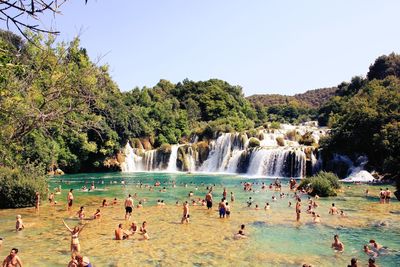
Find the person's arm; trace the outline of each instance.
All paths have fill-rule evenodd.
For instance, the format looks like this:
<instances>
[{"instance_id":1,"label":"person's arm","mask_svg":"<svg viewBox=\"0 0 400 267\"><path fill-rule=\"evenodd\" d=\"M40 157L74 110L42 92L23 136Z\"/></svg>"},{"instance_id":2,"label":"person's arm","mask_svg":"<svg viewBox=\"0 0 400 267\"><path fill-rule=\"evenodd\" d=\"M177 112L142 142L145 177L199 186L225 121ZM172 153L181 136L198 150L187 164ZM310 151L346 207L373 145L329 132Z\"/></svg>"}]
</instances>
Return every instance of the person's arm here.
<instances>
[{"instance_id":1,"label":"person's arm","mask_svg":"<svg viewBox=\"0 0 400 267\"><path fill-rule=\"evenodd\" d=\"M4 260L2 264L2 267L7 267L7 261L8 255Z\"/></svg>"},{"instance_id":2,"label":"person's arm","mask_svg":"<svg viewBox=\"0 0 400 267\"><path fill-rule=\"evenodd\" d=\"M79 233L83 230L86 225L85 223L81 228L80 227Z\"/></svg>"},{"instance_id":3,"label":"person's arm","mask_svg":"<svg viewBox=\"0 0 400 267\"><path fill-rule=\"evenodd\" d=\"M21 260L17 255L16 260L20 267L23 267L23 265Z\"/></svg>"},{"instance_id":4,"label":"person's arm","mask_svg":"<svg viewBox=\"0 0 400 267\"><path fill-rule=\"evenodd\" d=\"M64 220L62 220L65 227L71 232L72 232L72 229L68 226Z\"/></svg>"}]
</instances>

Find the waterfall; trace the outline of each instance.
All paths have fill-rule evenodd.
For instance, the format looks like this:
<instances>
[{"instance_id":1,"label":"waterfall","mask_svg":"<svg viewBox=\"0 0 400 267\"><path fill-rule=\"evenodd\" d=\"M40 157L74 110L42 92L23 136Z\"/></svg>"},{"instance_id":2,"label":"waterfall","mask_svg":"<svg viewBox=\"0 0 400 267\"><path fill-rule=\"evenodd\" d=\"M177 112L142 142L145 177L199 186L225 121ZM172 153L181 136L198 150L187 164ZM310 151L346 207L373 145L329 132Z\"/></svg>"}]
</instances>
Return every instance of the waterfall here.
<instances>
[{"instance_id":1,"label":"waterfall","mask_svg":"<svg viewBox=\"0 0 400 267\"><path fill-rule=\"evenodd\" d=\"M128 142L122 152L125 156L124 162L120 162L122 172L143 171L164 171L174 172L178 171L205 172L244 173L248 175L268 177L303 177L307 174L315 173L321 167L321 157L316 157L312 147L301 145L297 142L299 135L311 135L315 142L319 142L319 137L326 134L326 129L303 125L298 126L282 125L280 129L261 129L256 132L236 133L224 133L216 134L214 139L208 140L196 135L192 135L189 143L183 145L173 144L170 152L164 148L144 151L132 148ZM249 137L260 139L260 146L255 142L250 143L253 147L249 148ZM336 156L340 161L347 161L346 157Z\"/></svg>"},{"instance_id":2,"label":"waterfall","mask_svg":"<svg viewBox=\"0 0 400 267\"><path fill-rule=\"evenodd\" d=\"M303 177L305 169L304 168L306 159L304 151L299 150L279 149L268 149L260 148L253 151L250 158L250 162L247 174L257 176L282 177Z\"/></svg>"},{"instance_id":3,"label":"waterfall","mask_svg":"<svg viewBox=\"0 0 400 267\"><path fill-rule=\"evenodd\" d=\"M225 133L218 137L217 141L212 141L210 145L211 149L212 149L208 158L203 164L200 169L201 171L210 172L219 172L217 171L223 172L228 162L231 155L231 133Z\"/></svg>"},{"instance_id":4,"label":"waterfall","mask_svg":"<svg viewBox=\"0 0 400 267\"><path fill-rule=\"evenodd\" d=\"M178 152L179 145L172 145L171 148L171 153L169 158L167 171L172 172L178 171L177 170L177 163L176 165Z\"/></svg>"},{"instance_id":5,"label":"waterfall","mask_svg":"<svg viewBox=\"0 0 400 267\"><path fill-rule=\"evenodd\" d=\"M128 141L123 151L125 155L125 161L121 164L121 168L122 172L132 172L137 171L138 163L142 158L136 155L133 148L130 145Z\"/></svg>"},{"instance_id":6,"label":"waterfall","mask_svg":"<svg viewBox=\"0 0 400 267\"><path fill-rule=\"evenodd\" d=\"M193 151L192 147L189 147L188 150L188 160L189 164L188 169L189 172L192 172L196 170L196 164L197 156L195 151Z\"/></svg>"}]
</instances>

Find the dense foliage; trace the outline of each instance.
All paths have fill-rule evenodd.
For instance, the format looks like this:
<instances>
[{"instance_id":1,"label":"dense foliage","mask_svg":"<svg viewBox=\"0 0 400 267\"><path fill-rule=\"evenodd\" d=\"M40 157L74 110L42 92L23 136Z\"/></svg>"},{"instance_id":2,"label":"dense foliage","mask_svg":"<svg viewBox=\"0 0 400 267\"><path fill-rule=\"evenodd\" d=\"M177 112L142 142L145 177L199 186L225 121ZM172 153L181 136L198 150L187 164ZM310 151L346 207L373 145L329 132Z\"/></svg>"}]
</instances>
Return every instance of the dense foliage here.
<instances>
[{"instance_id":1,"label":"dense foliage","mask_svg":"<svg viewBox=\"0 0 400 267\"><path fill-rule=\"evenodd\" d=\"M309 194L313 196L317 195L322 197L333 196L337 196L337 190L340 189L339 178L335 174L327 172L321 172L316 175L311 177L304 178L299 185L298 189L302 189L306 190Z\"/></svg>"},{"instance_id":2,"label":"dense foliage","mask_svg":"<svg viewBox=\"0 0 400 267\"><path fill-rule=\"evenodd\" d=\"M47 182L42 170L32 164L27 164L23 167L17 167L13 168L5 167L0 167L0 208L17 208L31 206L35 205L35 198L36 192L40 192L42 200L46 196Z\"/></svg>"},{"instance_id":3,"label":"dense foliage","mask_svg":"<svg viewBox=\"0 0 400 267\"><path fill-rule=\"evenodd\" d=\"M297 94L293 96L288 96L275 94L255 95L248 97L249 102L250 101L257 112L257 117L259 124L266 121L278 121L284 123L293 123L295 124L317 119L318 115L318 108L327 102L335 93L337 89L335 86L331 88L326 88L310 90L302 94Z\"/></svg>"},{"instance_id":4,"label":"dense foliage","mask_svg":"<svg viewBox=\"0 0 400 267\"><path fill-rule=\"evenodd\" d=\"M241 87L232 85L220 80L214 80L196 82L188 80L175 84L162 80L152 88L138 88L122 93L111 79L106 66L96 66L88 57L85 49L80 48L78 38L68 44L62 43L58 44L51 38L46 38L36 35L30 35L32 42L25 42L19 37L11 33L0 31L0 163L5 166L23 166L26 162L43 163L49 171L57 167L69 172L102 170L105 157L112 157L129 140L134 141L139 139L148 148L160 147L162 144L184 142L193 133L210 138L218 131L241 131L254 127L255 111L244 97Z\"/></svg>"},{"instance_id":5,"label":"dense foliage","mask_svg":"<svg viewBox=\"0 0 400 267\"><path fill-rule=\"evenodd\" d=\"M335 97L320 109L319 122L323 125L328 125L332 130L330 137L323 141L322 145L324 149L326 158L335 153L345 154L354 159L361 155L367 155L369 160L367 167L385 174L389 177L399 178L400 154L400 127L399 123L400 115L400 55L390 54L392 55L379 57L370 68L367 78L356 77L349 83L341 83Z\"/></svg>"}]
</instances>

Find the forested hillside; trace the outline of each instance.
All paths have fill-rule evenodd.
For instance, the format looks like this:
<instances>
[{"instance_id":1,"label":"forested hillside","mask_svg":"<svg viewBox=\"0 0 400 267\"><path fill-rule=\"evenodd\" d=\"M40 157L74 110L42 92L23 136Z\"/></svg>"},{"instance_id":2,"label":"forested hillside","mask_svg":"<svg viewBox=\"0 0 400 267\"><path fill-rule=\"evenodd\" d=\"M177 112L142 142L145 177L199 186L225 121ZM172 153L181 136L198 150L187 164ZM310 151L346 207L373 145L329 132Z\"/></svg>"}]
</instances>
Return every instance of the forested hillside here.
<instances>
[{"instance_id":1,"label":"forested hillside","mask_svg":"<svg viewBox=\"0 0 400 267\"><path fill-rule=\"evenodd\" d=\"M140 139L147 149L157 148L166 143L170 144L187 142L193 133L204 138L212 138L216 132L244 131L262 125L266 122L281 122L298 123L318 118L320 124L332 127L332 136L323 143L327 159L334 153L348 154L352 157L363 154L371 158L369 167L396 176L400 162L398 154L399 149L399 56L395 54L378 58L370 68L367 78L356 77L349 83L343 82L337 87L313 90L292 97L275 95L244 97L242 88L217 79L196 82L186 79L176 84L163 79L153 87L136 88L127 92L121 92L111 78L107 66L97 66L89 58L77 39L68 44L62 43L36 35L31 36L32 43L23 41L20 37L8 32L0 32L0 164L11 169L30 163L47 171L57 167L69 172L96 171L105 170L104 161L107 157L113 157L129 139L135 145L135 139Z\"/></svg>"},{"instance_id":2,"label":"forested hillside","mask_svg":"<svg viewBox=\"0 0 400 267\"><path fill-rule=\"evenodd\" d=\"M371 170L376 170L388 177L397 178L399 182L400 148L400 55L392 54L379 57L370 67L366 78L360 77L354 77L349 84L344 82L338 86L338 90L335 96L319 110L319 121L321 125L327 125L332 129L331 136L322 143L323 151L328 160L334 153L345 154L354 159L361 155L367 155L369 160L367 168Z\"/></svg>"}]
</instances>

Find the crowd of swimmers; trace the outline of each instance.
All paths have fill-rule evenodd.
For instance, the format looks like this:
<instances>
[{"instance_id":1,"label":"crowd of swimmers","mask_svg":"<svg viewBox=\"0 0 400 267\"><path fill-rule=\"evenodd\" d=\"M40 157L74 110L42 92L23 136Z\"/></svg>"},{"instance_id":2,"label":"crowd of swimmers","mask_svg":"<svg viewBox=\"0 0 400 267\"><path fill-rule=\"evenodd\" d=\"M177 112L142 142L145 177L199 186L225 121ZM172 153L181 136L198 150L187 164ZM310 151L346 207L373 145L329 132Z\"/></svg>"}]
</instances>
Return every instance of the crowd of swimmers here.
<instances>
[{"instance_id":1,"label":"crowd of swimmers","mask_svg":"<svg viewBox=\"0 0 400 267\"><path fill-rule=\"evenodd\" d=\"M63 219L63 224L70 233L71 237L70 249L71 253L71 259L68 265L70 267L92 266L88 258L80 254L81 249L79 239L79 235L86 225L70 227ZM289 180L289 188L294 194L282 193L282 184L278 178L274 182L267 185L263 182L260 189L264 191L268 189L279 192L279 198L293 197L295 202L295 207L296 221L300 221L302 208L301 196L307 192L297 190L297 183L295 179ZM189 201L182 202L182 213L181 224L189 223L190 219L190 203L194 206L199 205L206 206L209 211L213 206L213 195L214 186L207 186L207 192L204 198L192 199L195 195L191 190L188 195ZM130 225L128 229L123 229L123 224L119 223L114 232L115 236L115 240L125 240L131 238L135 235L141 235L140 240L148 240L149 236L147 228L147 221L143 221L140 228L134 220ZM386 253L388 249L379 244L374 240L370 240L370 242L363 247L363 251L370 257L368 266L375 267L375 258ZM125 215L125 220L130 221L134 207L134 199L138 200L137 208L141 208L146 199L139 200L136 193L132 196L130 193L124 201ZM313 199L308 195L307 209L306 213L311 215L312 222L316 224L321 223L321 219L320 215L316 213L316 209L319 205L317 201L320 197L316 194ZM219 218L229 218L231 214L231 208L227 200L228 192L224 187L221 199L218 203L218 210ZM17 256L18 248L13 248L10 253L5 259L2 266L7 267L22 266L21 259ZM81 221L87 219L96 220L101 218L101 210L97 208L93 215L86 218L85 209L82 205L76 213L76 217ZM338 235L334 235L333 239L332 248L338 252L343 252L345 247ZM387 187L385 191L381 188L379 195L380 203L390 203L391 192ZM248 238L245 232L245 226L243 223L237 232L232 236L235 240ZM331 215L338 215L342 217L347 217L343 210L339 210L333 202L328 212ZM73 188L67 192L67 210L71 211L74 201ZM59 186L54 193L49 193L48 200L51 205L56 205L55 195L61 193L61 186ZM16 220L16 231L22 231L25 227L21 215L17 215ZM255 192L253 187L255 183L245 182L241 182L244 191L251 192ZM259 205L255 203L251 196L246 202L247 208L252 208L254 203L254 210L260 210ZM116 197L109 203L105 198L102 202L101 207L105 207L119 204ZM37 191L35 194L35 208L38 212L40 204L40 195ZM157 207L165 206L164 199L157 199ZM349 266L353 267L358 265L358 260L353 258ZM265 202L264 210L272 209L269 201ZM230 192L230 200L233 204L235 200L234 192ZM154 187L161 187L161 183L157 180ZM89 190L93 190L96 188L93 181ZM278 200L274 194L271 200L273 202ZM159 192L166 192L166 187L163 187ZM152 191L153 187L146 185L144 186ZM288 200L288 207L292 207L292 202ZM368 196L369 192L367 188L365 195ZM178 200L175 205L180 205ZM121 182L125 187L125 181ZM175 182L172 187L176 187ZM312 266L304 264L303 266Z\"/></svg>"}]
</instances>

